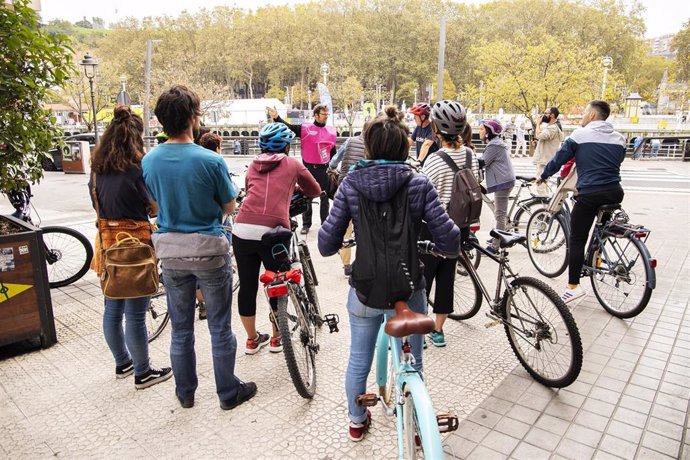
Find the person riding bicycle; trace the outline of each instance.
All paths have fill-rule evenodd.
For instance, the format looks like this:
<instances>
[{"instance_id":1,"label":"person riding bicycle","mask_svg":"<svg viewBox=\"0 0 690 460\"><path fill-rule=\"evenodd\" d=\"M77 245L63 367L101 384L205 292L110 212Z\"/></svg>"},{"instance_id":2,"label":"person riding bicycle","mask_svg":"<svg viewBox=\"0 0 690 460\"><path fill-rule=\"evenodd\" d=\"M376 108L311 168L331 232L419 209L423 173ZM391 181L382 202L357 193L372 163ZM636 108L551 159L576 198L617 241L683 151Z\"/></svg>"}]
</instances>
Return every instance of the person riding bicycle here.
<instances>
[{"instance_id":1,"label":"person riding bicycle","mask_svg":"<svg viewBox=\"0 0 690 460\"><path fill-rule=\"evenodd\" d=\"M278 226L290 229L289 212L289 205L295 190L310 198L320 197L321 188L307 168L295 158L289 157L290 144L295 135L284 123L271 123L264 126L259 133L258 143L262 153L256 157L250 165L245 178L246 195L235 220L232 243L240 284L238 295L238 307L241 320L247 334L245 354L255 354L268 344L270 352L282 352L281 338L273 315L268 315L273 325L272 337L256 330L256 300L258 288L260 266L262 262L267 270L279 271L281 262L274 259L271 247L262 242L263 235ZM271 308L275 313L277 306L277 299L271 299Z\"/></svg>"},{"instance_id":2,"label":"person riding bicycle","mask_svg":"<svg viewBox=\"0 0 690 460\"><path fill-rule=\"evenodd\" d=\"M624 192L621 186L620 167L625 157L626 141L624 136L613 129L612 124L606 121L610 114L610 106L606 101L594 100L587 105L581 123L583 128L575 130L558 151L537 180L538 185L558 171L565 163L574 158L577 166L577 193L576 202L571 213L571 231L570 235L568 284L561 297L566 303L586 295L580 284L581 273L584 262L586 242L599 207L606 204L617 204L623 202Z\"/></svg>"},{"instance_id":3,"label":"person riding bicycle","mask_svg":"<svg viewBox=\"0 0 690 460\"><path fill-rule=\"evenodd\" d=\"M438 251L447 254L457 254L459 249L460 231L446 213L431 182L426 176L414 172L411 166L405 162L409 154L408 128L398 117L396 107L390 106L370 124L363 134L366 159L357 163L353 171L346 176L338 189L331 212L318 234L318 245L320 253L324 256L335 255L341 247L348 224L352 219L356 241L367 237L362 222L359 203L362 199L373 202L386 202L392 200L403 187L407 187L409 208L415 236L419 234L422 220L427 222ZM384 316L392 316L393 310L372 308L360 301L351 276L347 305L351 328L350 354L345 383L350 421L349 428L349 439L360 442L371 423L371 413L356 403L357 396L366 393L366 383L374 354L376 338ZM419 313L427 313L424 277L422 275L407 302L410 309ZM410 339L415 362L414 367L420 372L422 368L422 336L414 335Z\"/></svg>"},{"instance_id":4,"label":"person riding bicycle","mask_svg":"<svg viewBox=\"0 0 690 460\"><path fill-rule=\"evenodd\" d=\"M516 181L508 147L501 137L503 129L501 123L493 118L480 121L480 136L483 140L488 142L482 156L485 165L487 193L494 193L494 211L497 230L506 230L507 213L509 197ZM487 248L490 252L498 253L498 239L492 237Z\"/></svg>"},{"instance_id":5,"label":"person riding bicycle","mask_svg":"<svg viewBox=\"0 0 690 460\"><path fill-rule=\"evenodd\" d=\"M451 194L455 173L449 164L440 155L446 154L460 169L465 167L467 154L471 157L473 174L478 178L479 165L473 151L465 147L461 137L467 125L466 112L463 106L457 102L445 100L436 103L433 107L431 114L431 125L433 133L440 142L441 148L427 156L421 172L429 178L436 190L441 203L446 209L451 199ZM454 282L457 258L440 258L433 255L421 255L420 257L424 265L424 273L426 284L426 292L428 297L435 280L436 284L433 306L436 324L434 330L429 334L432 344L437 347L445 347L445 337L443 331L443 326L449 314L453 312L454 296ZM427 240L431 238L431 233L427 223L423 221L420 239ZM469 235L469 227L463 230Z\"/></svg>"},{"instance_id":6,"label":"person riding bicycle","mask_svg":"<svg viewBox=\"0 0 690 460\"><path fill-rule=\"evenodd\" d=\"M409 138L410 146L415 144L416 148L416 157L419 162L423 163L426 157L438 149L438 145L434 142L430 117L431 107L428 103L420 102L415 104L409 109L409 113L413 114L416 126Z\"/></svg>"}]
</instances>

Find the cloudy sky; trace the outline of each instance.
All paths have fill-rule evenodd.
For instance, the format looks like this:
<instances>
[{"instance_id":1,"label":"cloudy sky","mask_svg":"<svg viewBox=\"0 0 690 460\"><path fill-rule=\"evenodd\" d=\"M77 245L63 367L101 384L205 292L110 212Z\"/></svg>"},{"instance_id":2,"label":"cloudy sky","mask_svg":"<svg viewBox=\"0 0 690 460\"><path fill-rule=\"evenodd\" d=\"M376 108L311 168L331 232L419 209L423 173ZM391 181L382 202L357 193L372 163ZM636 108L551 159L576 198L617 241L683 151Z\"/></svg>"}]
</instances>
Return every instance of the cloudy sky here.
<instances>
[{"instance_id":1,"label":"cloudy sky","mask_svg":"<svg viewBox=\"0 0 690 460\"><path fill-rule=\"evenodd\" d=\"M57 18L64 19L74 22L83 18L100 17L104 18L108 24L128 16L133 16L139 18L155 15L168 15L175 16L185 9L193 11L202 7L210 8L217 5L236 6L244 8L254 8L267 5L278 5L303 3L307 0L201 0L191 7L189 0L119 0L115 2L90 0L42 0L42 15L45 22ZM684 22L690 20L690 0L640 0L647 7L647 37L654 37L668 33L674 33L678 31ZM465 0L461 2L474 4L482 3L488 0Z\"/></svg>"}]
</instances>

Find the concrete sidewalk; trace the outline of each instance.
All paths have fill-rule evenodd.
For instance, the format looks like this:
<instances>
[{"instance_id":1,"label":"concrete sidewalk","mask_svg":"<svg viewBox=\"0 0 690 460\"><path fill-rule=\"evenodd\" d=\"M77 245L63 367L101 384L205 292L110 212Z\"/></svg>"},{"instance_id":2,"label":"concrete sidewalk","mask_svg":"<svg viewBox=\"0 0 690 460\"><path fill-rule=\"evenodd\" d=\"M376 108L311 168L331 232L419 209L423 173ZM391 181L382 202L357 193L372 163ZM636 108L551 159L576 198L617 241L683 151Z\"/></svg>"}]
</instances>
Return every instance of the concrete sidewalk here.
<instances>
[{"instance_id":1,"label":"concrete sidewalk","mask_svg":"<svg viewBox=\"0 0 690 460\"><path fill-rule=\"evenodd\" d=\"M317 355L318 388L316 397L309 402L298 396L289 378L283 355L263 352L250 357L242 354L245 337L233 304L233 322L238 342L237 373L242 379L256 381L260 391L254 399L229 413L219 409L214 387L209 335L203 322L197 322L196 346L200 382L194 409L182 410L175 397L173 380L136 392L132 379L115 380L113 361L101 331L103 299L93 273L67 288L52 291L59 343L49 349L18 354L18 346L0 348L0 457L16 459L55 458L396 458L394 418L385 416L380 407L373 408L372 430L360 444L348 441L344 378L349 350L349 326L344 302L348 287L337 257L321 258L315 248L315 231L308 236L319 278L319 294L323 311L340 314L342 328L339 334L320 333L321 352ZM636 192L627 194L624 204L634 221L647 224L654 230L648 246L658 261L657 287L646 310L634 319L622 321L607 314L590 294L573 309L585 346L584 366L577 383L556 392L533 381L518 364L501 328L484 328L486 304L476 318L463 322L448 321L446 331L447 348L425 351L425 378L437 411L454 411L463 419L459 430L443 438L448 457L467 458L678 458L690 459L688 416L690 364L689 260L690 246L685 229L690 228L690 208L687 196L656 196ZM152 362L159 366L168 365L169 328L151 344ZM537 276L523 248L515 248L511 254L511 265L524 275ZM269 329L267 303L259 294L258 326L261 331ZM492 286L497 267L488 261L480 265L480 276ZM92 239L95 233L92 222L74 226ZM485 240L492 221L485 214L479 240ZM45 196L56 186L48 177L40 186ZM559 291L566 279L562 278L546 281ZM73 201L87 201L86 187Z\"/></svg>"}]
</instances>

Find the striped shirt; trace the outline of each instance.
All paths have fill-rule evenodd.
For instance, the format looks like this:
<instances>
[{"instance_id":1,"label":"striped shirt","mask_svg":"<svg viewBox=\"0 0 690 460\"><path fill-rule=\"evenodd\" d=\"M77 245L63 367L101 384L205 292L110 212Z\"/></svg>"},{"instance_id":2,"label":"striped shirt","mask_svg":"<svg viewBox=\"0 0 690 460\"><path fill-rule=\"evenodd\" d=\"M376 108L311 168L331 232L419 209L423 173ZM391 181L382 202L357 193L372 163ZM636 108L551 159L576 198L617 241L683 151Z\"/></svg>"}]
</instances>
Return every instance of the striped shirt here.
<instances>
[{"instance_id":1,"label":"striped shirt","mask_svg":"<svg viewBox=\"0 0 690 460\"><path fill-rule=\"evenodd\" d=\"M454 176L453 171L443 158L437 154L430 154L426 160L422 169L422 173L428 177L436 189L439 196L440 201L445 208L450 201ZM466 152L472 156L472 171L478 182L480 181L479 170L479 165L473 150L463 146L459 149L454 150L446 148L441 149L454 161L459 168L464 168L466 163Z\"/></svg>"}]
</instances>

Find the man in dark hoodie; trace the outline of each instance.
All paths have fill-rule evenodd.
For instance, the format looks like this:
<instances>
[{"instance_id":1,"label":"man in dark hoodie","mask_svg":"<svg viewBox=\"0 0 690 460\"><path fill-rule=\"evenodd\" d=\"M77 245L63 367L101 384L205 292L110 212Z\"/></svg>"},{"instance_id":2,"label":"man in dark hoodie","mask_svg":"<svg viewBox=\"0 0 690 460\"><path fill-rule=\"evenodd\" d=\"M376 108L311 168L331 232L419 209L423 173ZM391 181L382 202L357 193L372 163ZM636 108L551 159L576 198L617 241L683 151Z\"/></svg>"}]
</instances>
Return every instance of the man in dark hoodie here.
<instances>
[{"instance_id":1,"label":"man in dark hoodie","mask_svg":"<svg viewBox=\"0 0 690 460\"><path fill-rule=\"evenodd\" d=\"M291 198L296 190L306 196L312 198L318 197L322 191L319 185L306 168L296 159L288 156L291 140L296 136L285 124L272 123L263 127L259 134L259 143L262 153L251 163L245 179L246 196L243 201L233 227L233 246L240 282L238 297L238 306L240 317L247 334L245 354L255 354L262 348L269 344L269 351L276 353L282 351L281 337L272 315L269 316L273 325L273 336L256 331L256 300L258 288L260 266L262 262L267 270L278 271L280 263L275 260L272 254L272 248L262 243L262 236L269 231L278 226L290 229L289 208ZM271 307L274 312L277 307L277 301L271 298Z\"/></svg>"},{"instance_id":2,"label":"man in dark hoodie","mask_svg":"<svg viewBox=\"0 0 690 460\"><path fill-rule=\"evenodd\" d=\"M583 128L575 130L556 153L554 157L546 166L537 183L541 183L556 172L571 159L575 159L578 177L576 185L578 194L571 215L571 228L569 254L569 269L568 284L561 297L566 304L586 294L580 285L581 271L584 263L585 247L590 230L600 205L622 203L624 193L621 186L620 167L624 159L627 144L624 136L613 129L612 124L606 121L610 114L610 106L606 101L594 100L587 105L582 120Z\"/></svg>"}]
</instances>

